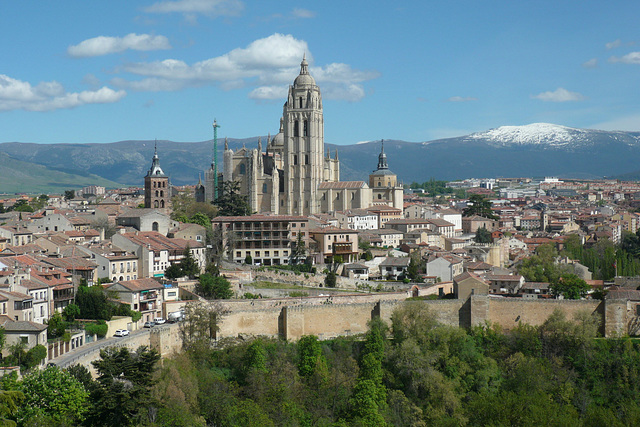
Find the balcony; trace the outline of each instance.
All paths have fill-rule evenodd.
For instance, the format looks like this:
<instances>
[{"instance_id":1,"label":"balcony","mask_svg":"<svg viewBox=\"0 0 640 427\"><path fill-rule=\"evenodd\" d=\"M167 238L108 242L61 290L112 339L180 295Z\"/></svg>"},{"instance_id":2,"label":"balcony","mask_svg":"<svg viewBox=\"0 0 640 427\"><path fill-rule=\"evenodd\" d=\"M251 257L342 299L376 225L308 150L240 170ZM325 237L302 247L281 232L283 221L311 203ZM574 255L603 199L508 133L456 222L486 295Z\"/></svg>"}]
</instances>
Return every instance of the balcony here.
<instances>
[{"instance_id":1,"label":"balcony","mask_svg":"<svg viewBox=\"0 0 640 427\"><path fill-rule=\"evenodd\" d=\"M140 295L140 301L150 301L155 300L159 297L158 296L157 292L145 292L143 291Z\"/></svg>"}]
</instances>

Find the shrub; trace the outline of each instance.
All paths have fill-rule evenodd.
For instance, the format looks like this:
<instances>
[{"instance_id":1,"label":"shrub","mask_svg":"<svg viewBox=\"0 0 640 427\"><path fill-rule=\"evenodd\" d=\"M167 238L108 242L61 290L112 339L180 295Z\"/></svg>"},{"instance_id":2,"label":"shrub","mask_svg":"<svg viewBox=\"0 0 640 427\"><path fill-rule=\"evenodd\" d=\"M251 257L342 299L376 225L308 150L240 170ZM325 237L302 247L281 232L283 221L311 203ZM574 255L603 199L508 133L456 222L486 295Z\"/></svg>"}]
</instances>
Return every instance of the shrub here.
<instances>
[{"instance_id":1,"label":"shrub","mask_svg":"<svg viewBox=\"0 0 640 427\"><path fill-rule=\"evenodd\" d=\"M99 337L103 337L107 334L108 328L107 324L103 322L101 323L95 324L97 323L87 324L85 326L85 331L90 334L94 335L98 335Z\"/></svg>"}]
</instances>

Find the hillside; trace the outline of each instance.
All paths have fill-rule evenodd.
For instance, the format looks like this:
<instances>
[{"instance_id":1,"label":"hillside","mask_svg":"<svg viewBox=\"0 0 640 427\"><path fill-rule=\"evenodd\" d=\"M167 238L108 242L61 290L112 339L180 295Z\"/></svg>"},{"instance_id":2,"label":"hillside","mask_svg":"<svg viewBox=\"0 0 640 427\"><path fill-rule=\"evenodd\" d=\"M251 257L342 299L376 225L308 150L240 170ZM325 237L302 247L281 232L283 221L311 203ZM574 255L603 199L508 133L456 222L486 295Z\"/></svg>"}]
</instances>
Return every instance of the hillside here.
<instances>
[{"instance_id":1,"label":"hillside","mask_svg":"<svg viewBox=\"0 0 640 427\"><path fill-rule=\"evenodd\" d=\"M406 183L427 180L432 177L445 180L461 179L471 177L530 176L551 175L568 178L593 178L624 175L638 171L637 161L640 157L640 132L616 132L581 129L543 123L522 126L505 126L464 136L417 143L397 140L384 140L390 168ZM3 164L10 165L12 158L23 163L15 167L23 172L19 185L3 187L3 191L18 187L24 191L38 191L34 185L45 181L51 187L79 186L89 182L110 187L119 185L141 185L153 154L154 141L133 140L101 144L58 144L0 143L0 153L5 153ZM196 184L199 174L210 166L213 152L212 141L190 142L161 141L156 141L162 167L176 185ZM338 150L342 180L367 180L368 174L375 169L380 148L380 140L356 144L339 146L327 143L332 155ZM249 148L257 147L258 137L243 139L229 139L229 147L236 150L245 145ZM219 163L222 164L223 141L219 141ZM74 181L70 175L78 175L85 178ZM57 177L53 172L69 174ZM263 144L267 137L262 136Z\"/></svg>"}]
</instances>

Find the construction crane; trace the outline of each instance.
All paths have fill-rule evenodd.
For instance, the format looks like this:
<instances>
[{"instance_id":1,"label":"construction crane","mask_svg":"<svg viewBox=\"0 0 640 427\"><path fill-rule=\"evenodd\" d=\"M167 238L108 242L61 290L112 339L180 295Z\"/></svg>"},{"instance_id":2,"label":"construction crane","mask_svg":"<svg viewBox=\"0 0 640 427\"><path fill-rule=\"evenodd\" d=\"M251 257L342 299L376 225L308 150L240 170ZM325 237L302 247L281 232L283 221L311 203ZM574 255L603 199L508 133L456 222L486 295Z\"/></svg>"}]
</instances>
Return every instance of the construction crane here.
<instances>
[{"instance_id":1,"label":"construction crane","mask_svg":"<svg viewBox=\"0 0 640 427\"><path fill-rule=\"evenodd\" d=\"M218 200L218 160L217 155L218 151L217 144L217 129L221 126L217 124L217 120L214 118L213 126L214 144L214 200Z\"/></svg>"}]
</instances>

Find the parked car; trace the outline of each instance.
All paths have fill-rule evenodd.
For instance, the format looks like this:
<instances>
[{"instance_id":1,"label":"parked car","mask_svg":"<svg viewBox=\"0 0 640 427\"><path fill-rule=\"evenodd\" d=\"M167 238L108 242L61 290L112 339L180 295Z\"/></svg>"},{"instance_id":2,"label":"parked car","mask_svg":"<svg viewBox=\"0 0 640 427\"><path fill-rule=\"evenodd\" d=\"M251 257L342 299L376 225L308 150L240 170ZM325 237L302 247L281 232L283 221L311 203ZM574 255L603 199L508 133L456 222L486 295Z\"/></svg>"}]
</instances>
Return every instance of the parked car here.
<instances>
[{"instance_id":1,"label":"parked car","mask_svg":"<svg viewBox=\"0 0 640 427\"><path fill-rule=\"evenodd\" d=\"M158 325L164 324L166 321L165 319L161 318L155 318L154 321L155 324Z\"/></svg>"},{"instance_id":2,"label":"parked car","mask_svg":"<svg viewBox=\"0 0 640 427\"><path fill-rule=\"evenodd\" d=\"M144 328L153 328L151 327L155 326L155 322L151 321L148 321L144 323Z\"/></svg>"},{"instance_id":3,"label":"parked car","mask_svg":"<svg viewBox=\"0 0 640 427\"><path fill-rule=\"evenodd\" d=\"M131 333L128 330L124 329L118 329L117 331L116 329L114 336L118 337L122 337L127 336Z\"/></svg>"}]
</instances>

